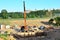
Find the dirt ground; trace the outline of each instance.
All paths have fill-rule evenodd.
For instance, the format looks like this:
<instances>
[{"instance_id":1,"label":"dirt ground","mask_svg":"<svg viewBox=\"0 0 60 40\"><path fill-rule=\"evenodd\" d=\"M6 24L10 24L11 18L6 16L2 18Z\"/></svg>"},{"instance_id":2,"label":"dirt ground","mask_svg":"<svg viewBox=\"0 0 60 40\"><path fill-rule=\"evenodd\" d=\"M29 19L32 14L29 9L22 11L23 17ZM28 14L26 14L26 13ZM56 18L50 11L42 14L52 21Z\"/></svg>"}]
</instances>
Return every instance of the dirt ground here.
<instances>
[{"instance_id":1,"label":"dirt ground","mask_svg":"<svg viewBox=\"0 0 60 40\"><path fill-rule=\"evenodd\" d=\"M3 40L1 37L0 40Z\"/></svg>"}]
</instances>

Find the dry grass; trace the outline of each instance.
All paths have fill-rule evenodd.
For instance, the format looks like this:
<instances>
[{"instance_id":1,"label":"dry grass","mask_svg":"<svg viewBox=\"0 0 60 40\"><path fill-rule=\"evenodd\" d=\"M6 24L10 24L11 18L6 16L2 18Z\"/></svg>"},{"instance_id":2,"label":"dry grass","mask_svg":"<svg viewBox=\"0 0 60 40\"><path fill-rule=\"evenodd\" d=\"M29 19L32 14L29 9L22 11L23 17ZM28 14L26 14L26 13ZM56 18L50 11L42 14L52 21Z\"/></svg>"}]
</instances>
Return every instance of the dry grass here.
<instances>
[{"instance_id":1,"label":"dry grass","mask_svg":"<svg viewBox=\"0 0 60 40\"><path fill-rule=\"evenodd\" d=\"M24 25L24 20L22 19L0 19L0 23L3 24L1 23L13 25L14 26L16 24L20 26ZM37 25L35 26L45 25L40 22L43 21L48 21L50 19L45 18L47 19L42 19L36 18L38 19L27 19L26 22L27 20L26 24L27 22L27 26L32 26Z\"/></svg>"},{"instance_id":2,"label":"dry grass","mask_svg":"<svg viewBox=\"0 0 60 40\"><path fill-rule=\"evenodd\" d=\"M29 19L25 21L27 21L26 24L27 22L27 26L32 26L37 25L35 26L45 25L40 22L43 21L48 21L50 19L39 19L31 20L33 19ZM12 20L14 21L10 21L11 26L12 25L15 25L16 24L21 26L24 25L24 20Z\"/></svg>"}]
</instances>

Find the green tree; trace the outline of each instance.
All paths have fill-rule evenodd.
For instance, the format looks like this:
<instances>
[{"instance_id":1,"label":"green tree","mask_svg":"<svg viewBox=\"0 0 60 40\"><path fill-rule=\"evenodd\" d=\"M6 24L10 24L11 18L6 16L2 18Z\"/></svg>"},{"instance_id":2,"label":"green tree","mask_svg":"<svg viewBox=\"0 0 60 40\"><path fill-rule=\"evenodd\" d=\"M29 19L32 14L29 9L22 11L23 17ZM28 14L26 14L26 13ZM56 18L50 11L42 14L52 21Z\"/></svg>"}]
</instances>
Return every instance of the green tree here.
<instances>
[{"instance_id":1,"label":"green tree","mask_svg":"<svg viewBox=\"0 0 60 40\"><path fill-rule=\"evenodd\" d=\"M1 12L2 17L3 19L7 19L8 17L7 10L3 9Z\"/></svg>"}]
</instances>

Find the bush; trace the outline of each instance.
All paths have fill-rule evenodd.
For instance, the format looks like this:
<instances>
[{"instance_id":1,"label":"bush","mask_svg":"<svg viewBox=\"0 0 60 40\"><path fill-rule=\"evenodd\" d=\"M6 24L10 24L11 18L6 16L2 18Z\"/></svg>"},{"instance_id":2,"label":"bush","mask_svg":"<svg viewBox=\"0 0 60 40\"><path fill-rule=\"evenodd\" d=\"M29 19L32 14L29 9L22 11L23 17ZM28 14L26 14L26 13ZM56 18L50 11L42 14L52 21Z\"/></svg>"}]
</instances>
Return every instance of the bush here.
<instances>
[{"instance_id":1,"label":"bush","mask_svg":"<svg viewBox=\"0 0 60 40\"><path fill-rule=\"evenodd\" d=\"M50 19L49 22L51 25L53 23L54 19Z\"/></svg>"},{"instance_id":2,"label":"bush","mask_svg":"<svg viewBox=\"0 0 60 40\"><path fill-rule=\"evenodd\" d=\"M57 18L54 18L56 22L56 23L59 27L60 23L60 17L55 17Z\"/></svg>"}]
</instances>

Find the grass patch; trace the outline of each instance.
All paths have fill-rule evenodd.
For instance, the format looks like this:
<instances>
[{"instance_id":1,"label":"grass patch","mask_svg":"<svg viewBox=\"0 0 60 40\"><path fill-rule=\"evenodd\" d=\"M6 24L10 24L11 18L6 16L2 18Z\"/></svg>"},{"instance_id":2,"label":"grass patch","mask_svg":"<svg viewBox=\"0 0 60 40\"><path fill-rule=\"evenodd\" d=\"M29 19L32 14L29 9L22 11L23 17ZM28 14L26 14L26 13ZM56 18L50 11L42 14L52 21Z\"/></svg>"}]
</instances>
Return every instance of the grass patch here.
<instances>
[{"instance_id":1,"label":"grass patch","mask_svg":"<svg viewBox=\"0 0 60 40\"><path fill-rule=\"evenodd\" d=\"M8 34L0 34L0 38L4 38L2 39L7 40L7 38Z\"/></svg>"}]
</instances>

